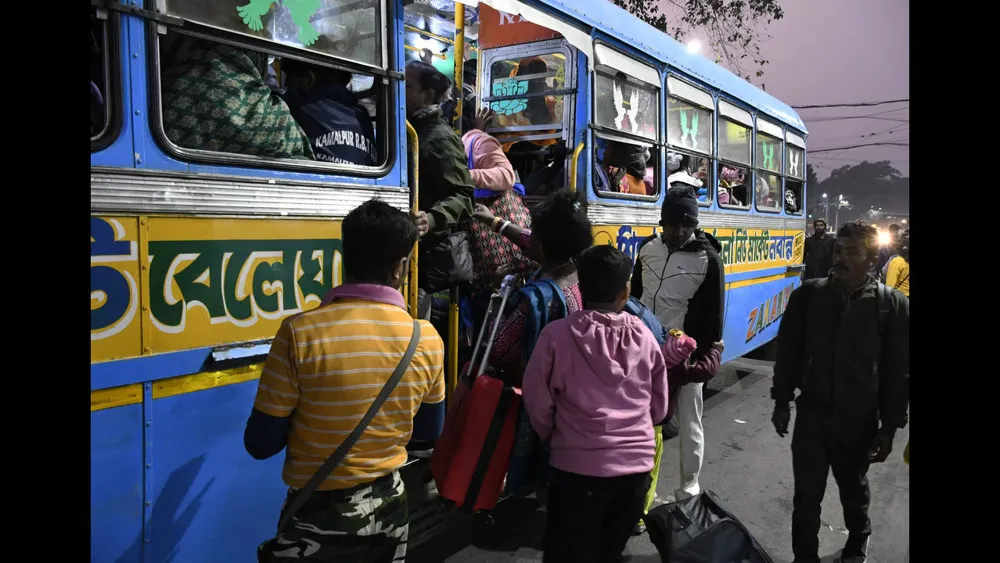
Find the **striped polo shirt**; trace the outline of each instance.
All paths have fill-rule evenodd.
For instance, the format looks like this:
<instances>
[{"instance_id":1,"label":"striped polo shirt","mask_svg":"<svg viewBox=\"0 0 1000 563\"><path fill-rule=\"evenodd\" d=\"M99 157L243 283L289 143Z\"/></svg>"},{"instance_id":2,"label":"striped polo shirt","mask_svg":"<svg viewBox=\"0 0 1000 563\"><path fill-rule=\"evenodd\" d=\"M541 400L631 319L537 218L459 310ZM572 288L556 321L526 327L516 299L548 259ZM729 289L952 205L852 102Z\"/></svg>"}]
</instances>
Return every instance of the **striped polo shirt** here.
<instances>
[{"instance_id":1,"label":"striped polo shirt","mask_svg":"<svg viewBox=\"0 0 1000 563\"><path fill-rule=\"evenodd\" d=\"M406 310L402 295L392 287L366 284L346 284L335 288L327 298L330 302L316 309L292 316L283 322L273 342L259 382L254 408L270 416L291 417L283 474L284 482L294 488L302 488L339 444L351 433L381 390L405 352L413 331L412 319ZM406 445L410 439L414 417L421 405L439 403L445 399L444 364L444 343L430 322L422 320L420 341L412 362L395 389L346 457L318 490L342 489L372 481L401 467L407 459Z\"/></svg>"}]
</instances>

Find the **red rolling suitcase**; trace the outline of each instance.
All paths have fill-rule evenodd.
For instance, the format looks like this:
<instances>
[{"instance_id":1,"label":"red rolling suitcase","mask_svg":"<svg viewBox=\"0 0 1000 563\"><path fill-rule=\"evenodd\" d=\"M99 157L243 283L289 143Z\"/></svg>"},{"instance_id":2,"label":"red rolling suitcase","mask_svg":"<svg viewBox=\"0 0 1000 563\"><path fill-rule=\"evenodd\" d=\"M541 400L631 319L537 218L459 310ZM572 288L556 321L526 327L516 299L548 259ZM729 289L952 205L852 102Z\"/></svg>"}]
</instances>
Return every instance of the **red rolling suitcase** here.
<instances>
[{"instance_id":1,"label":"red rolling suitcase","mask_svg":"<svg viewBox=\"0 0 1000 563\"><path fill-rule=\"evenodd\" d=\"M521 391L486 373L488 359L508 297L513 290L514 276L507 276L498 292L492 297L470 361L465 367L446 417L442 434L436 442L430 461L430 468L440 497L452 502L461 510L472 513L492 510L498 502L511 457L521 402ZM490 334L484 343L484 336L488 329Z\"/></svg>"}]
</instances>

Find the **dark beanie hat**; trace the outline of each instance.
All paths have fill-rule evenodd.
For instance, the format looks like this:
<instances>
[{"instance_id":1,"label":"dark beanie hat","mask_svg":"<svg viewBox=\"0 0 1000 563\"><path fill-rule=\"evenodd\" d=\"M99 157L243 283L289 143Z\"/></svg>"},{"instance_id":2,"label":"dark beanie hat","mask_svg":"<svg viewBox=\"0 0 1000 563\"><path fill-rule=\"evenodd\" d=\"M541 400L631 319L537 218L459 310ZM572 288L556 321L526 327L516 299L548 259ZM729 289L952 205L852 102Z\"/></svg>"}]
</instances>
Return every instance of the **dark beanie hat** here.
<instances>
[{"instance_id":1,"label":"dark beanie hat","mask_svg":"<svg viewBox=\"0 0 1000 563\"><path fill-rule=\"evenodd\" d=\"M679 226L698 226L698 203L693 188L686 186L684 187L668 188L661 211L661 223Z\"/></svg>"}]
</instances>

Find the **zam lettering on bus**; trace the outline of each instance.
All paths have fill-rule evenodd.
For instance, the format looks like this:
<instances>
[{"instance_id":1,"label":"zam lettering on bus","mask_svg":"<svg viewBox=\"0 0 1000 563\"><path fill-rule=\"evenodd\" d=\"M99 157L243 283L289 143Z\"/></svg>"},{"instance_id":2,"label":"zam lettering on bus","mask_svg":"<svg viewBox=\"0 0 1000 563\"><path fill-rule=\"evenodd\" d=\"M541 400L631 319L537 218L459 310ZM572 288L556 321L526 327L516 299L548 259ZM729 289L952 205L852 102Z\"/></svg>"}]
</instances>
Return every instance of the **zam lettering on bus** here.
<instances>
[{"instance_id":1,"label":"zam lettering on bus","mask_svg":"<svg viewBox=\"0 0 1000 563\"><path fill-rule=\"evenodd\" d=\"M747 328L745 342L749 342L756 336L780 319L783 314L788 302L789 297L795 288L795 284L790 284L781 291L769 298L749 312L747 320Z\"/></svg>"}]
</instances>

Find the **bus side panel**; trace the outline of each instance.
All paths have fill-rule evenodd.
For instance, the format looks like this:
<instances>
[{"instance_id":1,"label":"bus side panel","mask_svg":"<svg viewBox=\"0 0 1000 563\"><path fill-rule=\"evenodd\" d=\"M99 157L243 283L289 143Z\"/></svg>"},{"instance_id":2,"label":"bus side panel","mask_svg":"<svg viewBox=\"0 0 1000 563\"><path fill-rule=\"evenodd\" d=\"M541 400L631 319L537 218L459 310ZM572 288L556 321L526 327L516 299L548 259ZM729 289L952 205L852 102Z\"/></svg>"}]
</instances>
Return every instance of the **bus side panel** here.
<instances>
[{"instance_id":1,"label":"bus side panel","mask_svg":"<svg viewBox=\"0 0 1000 563\"><path fill-rule=\"evenodd\" d=\"M169 561L192 563L238 562L255 561L256 546L274 534L286 489L281 480L283 453L265 461L254 460L243 448L243 434L256 392L257 384L255 380L158 398L154 386L152 454L154 465L152 476L153 515L150 523L151 553L148 563L165 563ZM184 377L194 387L214 378L215 373Z\"/></svg>"},{"instance_id":2,"label":"bus side panel","mask_svg":"<svg viewBox=\"0 0 1000 563\"><path fill-rule=\"evenodd\" d=\"M723 362L740 357L776 338L782 315L791 293L801 283L797 272L784 276L776 276L754 279L727 284L726 307L726 317L723 336L725 344Z\"/></svg>"},{"instance_id":3,"label":"bus side panel","mask_svg":"<svg viewBox=\"0 0 1000 563\"><path fill-rule=\"evenodd\" d=\"M92 411L91 419L91 562L96 563L138 563L142 560L143 520L143 436L142 403Z\"/></svg>"}]
</instances>

